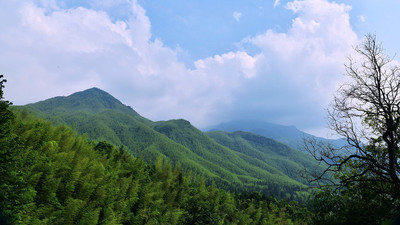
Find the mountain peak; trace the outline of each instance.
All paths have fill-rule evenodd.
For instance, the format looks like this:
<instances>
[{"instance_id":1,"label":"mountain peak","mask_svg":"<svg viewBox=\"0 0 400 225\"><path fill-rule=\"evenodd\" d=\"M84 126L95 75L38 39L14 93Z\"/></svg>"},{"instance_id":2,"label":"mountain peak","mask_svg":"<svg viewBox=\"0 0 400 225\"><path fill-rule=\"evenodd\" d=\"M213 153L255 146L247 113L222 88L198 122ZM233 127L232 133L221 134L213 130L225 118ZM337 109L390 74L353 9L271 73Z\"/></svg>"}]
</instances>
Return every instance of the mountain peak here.
<instances>
[{"instance_id":1,"label":"mountain peak","mask_svg":"<svg viewBox=\"0 0 400 225\"><path fill-rule=\"evenodd\" d=\"M77 92L66 97L64 97L62 103L74 109L79 110L83 110L93 112L97 112L101 111L105 109L110 109L125 108L126 106L124 105L117 99L108 93L96 87L94 87L83 91Z\"/></svg>"},{"instance_id":2,"label":"mountain peak","mask_svg":"<svg viewBox=\"0 0 400 225\"><path fill-rule=\"evenodd\" d=\"M54 112L83 111L89 113L98 113L108 109L112 109L119 110L124 112L129 113L134 116L141 116L130 107L122 103L117 99L110 94L96 87L94 87L89 89L82 91L74 93L68 96L62 96L56 97L29 105L42 111L56 113Z\"/></svg>"},{"instance_id":3,"label":"mountain peak","mask_svg":"<svg viewBox=\"0 0 400 225\"><path fill-rule=\"evenodd\" d=\"M110 94L105 91L100 89L96 87L91 87L93 88L86 89L86 90L74 93L66 97L69 97L92 98L96 98L107 99L111 101L117 102L121 104L123 104L122 103Z\"/></svg>"},{"instance_id":4,"label":"mountain peak","mask_svg":"<svg viewBox=\"0 0 400 225\"><path fill-rule=\"evenodd\" d=\"M79 92L73 93L75 94L82 93L86 93L101 94L105 94L110 95L110 94L103 90L97 87L93 87Z\"/></svg>"}]
</instances>

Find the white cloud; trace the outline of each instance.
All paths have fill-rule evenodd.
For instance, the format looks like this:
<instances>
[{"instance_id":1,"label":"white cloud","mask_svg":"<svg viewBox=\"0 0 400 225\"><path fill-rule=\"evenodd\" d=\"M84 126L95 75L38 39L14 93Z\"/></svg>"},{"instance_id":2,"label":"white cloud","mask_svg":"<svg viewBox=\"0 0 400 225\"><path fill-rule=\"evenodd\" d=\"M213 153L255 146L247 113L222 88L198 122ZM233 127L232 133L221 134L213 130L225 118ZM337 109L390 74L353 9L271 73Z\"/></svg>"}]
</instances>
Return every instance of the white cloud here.
<instances>
[{"instance_id":1,"label":"white cloud","mask_svg":"<svg viewBox=\"0 0 400 225\"><path fill-rule=\"evenodd\" d=\"M321 124L317 117L324 117L320 113L321 109L330 97L340 76L344 58L357 38L349 23L349 6L329 2L324 0L296 0L287 4L286 8L297 14L288 32L278 33L272 30L242 41L259 49L259 53L251 55L244 50L230 52L198 60L194 64L194 69L189 69L177 59L177 51L167 47L151 34L151 23L144 9L135 1L130 3L130 16L125 20L113 20L106 11L79 7L69 9L59 8L53 3L47 8L33 3L17 2L11 3L7 1L0 3L0 13L10 16L6 22L0 22L0 50L0 66L9 81L6 91L6 97L19 105L40 100L58 95L64 95L95 86L105 89L125 103L131 106L144 116L155 120L177 118L185 118L199 126L205 126L224 120L235 119L246 116L302 126ZM241 12L234 12L233 16L238 22L241 16Z\"/></svg>"},{"instance_id":2,"label":"white cloud","mask_svg":"<svg viewBox=\"0 0 400 225\"><path fill-rule=\"evenodd\" d=\"M127 45L133 45L127 29L127 23L120 21L113 23L105 12L99 12L80 7L64 11L52 11L50 15L46 15L45 10L32 4L27 4L21 9L22 20L22 24L33 36L30 37L32 42L45 42L53 49L57 49L61 51L80 53L92 53L105 50L112 47L119 42Z\"/></svg>"},{"instance_id":3,"label":"white cloud","mask_svg":"<svg viewBox=\"0 0 400 225\"><path fill-rule=\"evenodd\" d=\"M234 19L238 22L239 22L242 15L242 13L240 12L234 11L232 15Z\"/></svg>"},{"instance_id":4,"label":"white cloud","mask_svg":"<svg viewBox=\"0 0 400 225\"><path fill-rule=\"evenodd\" d=\"M256 79L260 89L257 93L243 93L241 99L254 99L252 104L256 105L273 120L288 124L298 124L303 127L308 125L310 129L317 123L321 124L324 119L323 109L327 107L338 84L343 78L343 66L346 56L352 52L352 46L356 44L358 38L350 26L348 13L351 8L343 4L332 3L324 0L310 0L296 1L287 3L286 8L296 13L296 18L292 22L290 29L284 33L279 33L269 29L263 34L248 38L243 42L252 44L261 49L258 64L262 65L257 71L259 75ZM279 111L285 108L289 111L287 116L279 115ZM265 96L264 98L250 98L258 95ZM268 108L268 104L276 106ZM307 114L311 117L303 116ZM252 83L249 85L257 85Z\"/></svg>"},{"instance_id":5,"label":"white cloud","mask_svg":"<svg viewBox=\"0 0 400 225\"><path fill-rule=\"evenodd\" d=\"M340 73L346 55L350 53L352 45L356 43L357 37L350 25L348 12L350 9L347 5L333 3L323 0L313 0L297 1L287 3L287 8L299 15L292 21L292 27L285 33L277 33L272 30L268 30L263 34L247 39L247 41L262 49L262 52L266 59L266 63L274 61L275 67L281 67L285 73L281 76L290 76L291 80L299 78L298 82L306 82L322 80L330 79L334 81ZM331 68L337 68L334 72ZM319 91L323 91L326 87Z\"/></svg>"},{"instance_id":6,"label":"white cloud","mask_svg":"<svg viewBox=\"0 0 400 225\"><path fill-rule=\"evenodd\" d=\"M366 17L362 15L358 16L359 21L360 21L364 23L366 21Z\"/></svg>"},{"instance_id":7,"label":"white cloud","mask_svg":"<svg viewBox=\"0 0 400 225\"><path fill-rule=\"evenodd\" d=\"M273 7L276 8L279 4L280 6L280 0L275 0L274 3Z\"/></svg>"}]
</instances>

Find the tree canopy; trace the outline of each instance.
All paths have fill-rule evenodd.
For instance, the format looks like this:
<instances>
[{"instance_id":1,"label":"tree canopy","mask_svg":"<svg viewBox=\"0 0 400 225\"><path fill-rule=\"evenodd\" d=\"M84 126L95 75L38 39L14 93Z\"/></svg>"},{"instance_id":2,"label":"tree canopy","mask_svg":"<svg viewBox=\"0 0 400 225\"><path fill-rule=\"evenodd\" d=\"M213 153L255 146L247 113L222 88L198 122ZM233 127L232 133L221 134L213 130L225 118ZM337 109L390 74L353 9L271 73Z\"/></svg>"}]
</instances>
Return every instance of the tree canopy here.
<instances>
[{"instance_id":1,"label":"tree canopy","mask_svg":"<svg viewBox=\"0 0 400 225\"><path fill-rule=\"evenodd\" d=\"M311 217L304 206L292 201L279 200L272 196L263 195L257 192L238 194L219 189L212 185L206 185L204 178L182 171L179 166L173 166L161 156L152 164L147 164L140 158L135 158L123 147L117 147L105 141L88 141L85 135L81 135L66 125L53 126L50 122L27 115L23 111L19 114L9 111L7 102L1 98L4 107L0 109L2 117L0 127L2 131L0 141L0 224L139 224L307 224ZM0 91L4 87L2 79Z\"/></svg>"}]
</instances>

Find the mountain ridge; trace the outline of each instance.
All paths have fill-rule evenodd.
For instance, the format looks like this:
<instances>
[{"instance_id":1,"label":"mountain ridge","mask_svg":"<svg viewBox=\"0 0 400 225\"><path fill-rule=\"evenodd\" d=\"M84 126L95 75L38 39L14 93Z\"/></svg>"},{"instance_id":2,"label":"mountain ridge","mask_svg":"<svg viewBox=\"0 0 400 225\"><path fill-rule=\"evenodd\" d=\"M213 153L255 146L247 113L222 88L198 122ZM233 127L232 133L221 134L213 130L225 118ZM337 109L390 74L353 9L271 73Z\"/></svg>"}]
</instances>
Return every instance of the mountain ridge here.
<instances>
[{"instance_id":1,"label":"mountain ridge","mask_svg":"<svg viewBox=\"0 0 400 225\"><path fill-rule=\"evenodd\" d=\"M329 142L336 146L342 146L346 145L346 141L342 139L329 139L312 135L298 129L294 126L288 126L276 124L259 120L232 120L215 125L207 128L206 131L215 131L219 130L229 132L242 131L251 132L265 137L270 138L288 145L294 148L299 150L303 150L303 139L310 139L308 138L319 140L317 141Z\"/></svg>"},{"instance_id":2,"label":"mountain ridge","mask_svg":"<svg viewBox=\"0 0 400 225\"><path fill-rule=\"evenodd\" d=\"M80 133L86 133L89 139L96 141L108 141L118 146L125 146L135 157L142 157L147 161L155 161L160 155L175 164L179 164L185 170L192 171L204 177L210 182L214 182L218 185L230 190L257 191L282 197L288 197L286 193L290 193L288 198L300 197L308 185L305 180L297 179L292 173L299 168L300 164L292 159L278 160L288 167L288 171L282 171L282 168L272 164L267 155L263 154L263 158L259 159L242 151L224 145L214 138L191 125L189 121L183 119L153 122L140 115L130 107L125 105L108 93L97 88L92 88L64 97L56 97L16 108L33 112L52 121L57 124L65 124L73 126ZM257 142L252 142L243 139L242 142L247 142L246 146L253 149L259 149L255 145L269 146L276 142L271 139L261 139ZM301 154L297 150L287 147L287 151ZM309 158L310 164L315 167L316 163ZM247 134L255 139L254 134ZM284 157L275 155L275 157Z\"/></svg>"}]
</instances>

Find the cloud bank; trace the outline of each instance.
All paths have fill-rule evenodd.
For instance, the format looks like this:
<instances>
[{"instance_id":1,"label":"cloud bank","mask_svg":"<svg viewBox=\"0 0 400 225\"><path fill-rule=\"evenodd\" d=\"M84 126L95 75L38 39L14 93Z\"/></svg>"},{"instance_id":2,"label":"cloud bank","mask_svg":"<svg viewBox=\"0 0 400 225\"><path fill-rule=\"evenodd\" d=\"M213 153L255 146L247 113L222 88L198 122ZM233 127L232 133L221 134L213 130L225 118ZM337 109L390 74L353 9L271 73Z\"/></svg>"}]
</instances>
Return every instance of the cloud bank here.
<instances>
[{"instance_id":1,"label":"cloud bank","mask_svg":"<svg viewBox=\"0 0 400 225\"><path fill-rule=\"evenodd\" d=\"M70 8L60 1L3 1L0 5L0 13L7 18L7 22L1 22L0 45L0 66L9 81L6 88L6 98L17 104L24 104L41 100L58 95L67 95L77 91L96 86L109 92L126 104L131 106L144 116L154 120L163 120L175 118L185 118L200 128L231 119L261 119L278 123L295 125L304 130L315 131L324 126L324 109L332 98L332 94L342 78L344 59L358 39L349 22L349 6L323 0L296 0L286 4L286 9L292 11L296 16L287 32L279 33L271 29L257 36L252 36L242 40L240 48L236 51L224 53L195 61L193 68L187 68L177 57L177 52L165 45L151 33L151 21L146 15L146 11L135 1L105 2ZM122 4L128 9L128 13L121 19L117 19L107 11Z\"/></svg>"}]
</instances>

